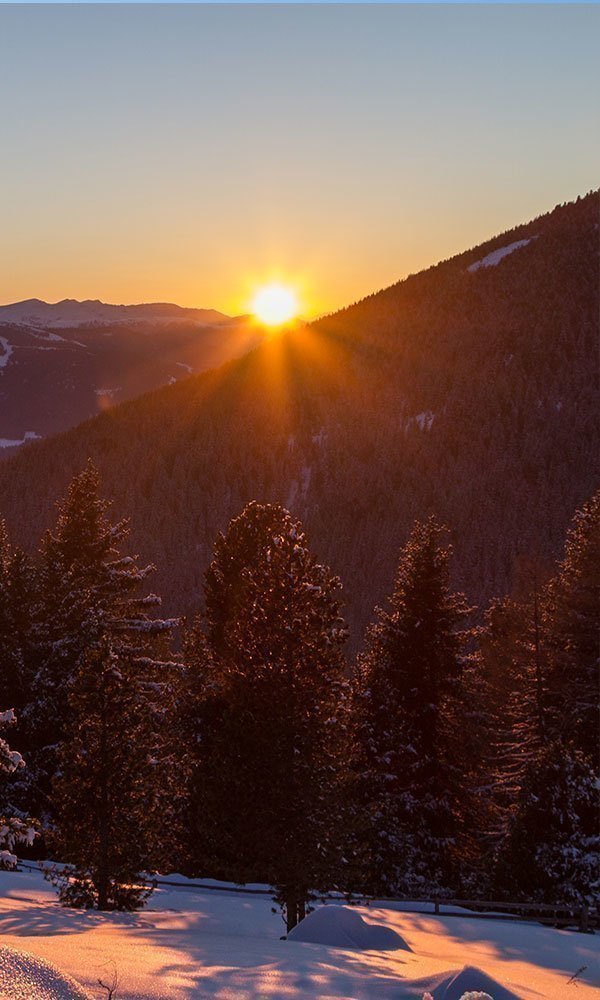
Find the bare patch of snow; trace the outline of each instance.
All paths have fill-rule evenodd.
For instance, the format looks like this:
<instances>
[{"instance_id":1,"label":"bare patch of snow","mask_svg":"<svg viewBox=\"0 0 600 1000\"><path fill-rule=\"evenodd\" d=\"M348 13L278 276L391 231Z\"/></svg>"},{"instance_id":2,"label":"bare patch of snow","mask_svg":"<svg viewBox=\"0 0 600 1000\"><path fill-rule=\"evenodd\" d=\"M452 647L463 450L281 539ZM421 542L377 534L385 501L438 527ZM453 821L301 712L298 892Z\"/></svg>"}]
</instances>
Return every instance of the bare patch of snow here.
<instances>
[{"instance_id":1,"label":"bare patch of snow","mask_svg":"<svg viewBox=\"0 0 600 1000\"><path fill-rule=\"evenodd\" d=\"M309 464L302 467L302 488L301 486L303 497L306 497L310 486L312 475L312 468Z\"/></svg>"},{"instance_id":2,"label":"bare patch of snow","mask_svg":"<svg viewBox=\"0 0 600 1000\"><path fill-rule=\"evenodd\" d=\"M0 345L3 349L4 353L0 357L0 368L5 368L9 361L13 353L13 347L6 338L0 336Z\"/></svg>"},{"instance_id":3,"label":"bare patch of snow","mask_svg":"<svg viewBox=\"0 0 600 1000\"><path fill-rule=\"evenodd\" d=\"M47 331L42 334L38 333L34 333L33 330L29 330L30 334L37 339L50 341L55 342L66 342L66 339L57 334Z\"/></svg>"},{"instance_id":4,"label":"bare patch of snow","mask_svg":"<svg viewBox=\"0 0 600 1000\"><path fill-rule=\"evenodd\" d=\"M192 374L194 370L192 366L188 364L180 362L176 362L176 365L184 369L189 373Z\"/></svg>"},{"instance_id":5,"label":"bare patch of snow","mask_svg":"<svg viewBox=\"0 0 600 1000\"><path fill-rule=\"evenodd\" d=\"M120 391L120 386L115 388L95 388L94 393L98 396L104 396L111 397L115 395L116 393Z\"/></svg>"},{"instance_id":6,"label":"bare patch of snow","mask_svg":"<svg viewBox=\"0 0 600 1000\"><path fill-rule=\"evenodd\" d=\"M290 485L289 491L285 506L288 510L292 510L298 491L298 480L293 480Z\"/></svg>"},{"instance_id":7,"label":"bare patch of snow","mask_svg":"<svg viewBox=\"0 0 600 1000\"><path fill-rule=\"evenodd\" d=\"M503 259L514 251L527 245L534 239L537 239L537 235L528 239L516 241L506 246L493 251L480 260L474 263L467 268L468 272L473 273L483 267L488 267L495 266Z\"/></svg>"},{"instance_id":8,"label":"bare patch of snow","mask_svg":"<svg viewBox=\"0 0 600 1000\"><path fill-rule=\"evenodd\" d=\"M433 423L435 416L433 412L428 410L421 413L416 416L415 420L419 427L421 431L429 431Z\"/></svg>"},{"instance_id":9,"label":"bare patch of snow","mask_svg":"<svg viewBox=\"0 0 600 1000\"><path fill-rule=\"evenodd\" d=\"M0 448L8 448L20 446L28 441L34 440L38 440L42 437L33 431L27 431L22 439L10 439L0 438Z\"/></svg>"}]
</instances>

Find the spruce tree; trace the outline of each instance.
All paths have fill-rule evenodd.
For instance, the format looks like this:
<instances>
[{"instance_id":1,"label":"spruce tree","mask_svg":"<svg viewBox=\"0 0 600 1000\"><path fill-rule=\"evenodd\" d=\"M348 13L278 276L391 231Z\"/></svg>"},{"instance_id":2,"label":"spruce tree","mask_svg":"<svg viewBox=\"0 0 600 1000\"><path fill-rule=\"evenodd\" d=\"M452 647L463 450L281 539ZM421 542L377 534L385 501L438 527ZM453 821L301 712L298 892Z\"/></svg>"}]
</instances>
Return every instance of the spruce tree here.
<instances>
[{"instance_id":1,"label":"spruce tree","mask_svg":"<svg viewBox=\"0 0 600 1000\"><path fill-rule=\"evenodd\" d=\"M15 741L21 750L27 751L26 730L22 724L24 709L32 699L32 677L35 661L35 651L32 632L32 617L36 582L34 570L27 556L21 550L10 547L4 523L0 522L0 704L10 704L15 712ZM31 767L12 769L6 791L12 809L26 813L32 809L31 785L34 776Z\"/></svg>"},{"instance_id":2,"label":"spruce tree","mask_svg":"<svg viewBox=\"0 0 600 1000\"><path fill-rule=\"evenodd\" d=\"M339 581L311 554L301 525L281 506L250 503L218 539L206 580L207 640L195 643L196 655L189 667L204 676L197 708L197 759L193 779L198 865L203 872L239 881L262 881L272 884L285 908L288 930L304 915L310 888L331 888L340 877L342 864L334 832L337 823L336 768L340 734L335 719L345 685L342 649L347 632L339 611Z\"/></svg>"},{"instance_id":3,"label":"spruce tree","mask_svg":"<svg viewBox=\"0 0 600 1000\"><path fill-rule=\"evenodd\" d=\"M574 747L555 742L543 748L526 771L515 810L499 852L497 878L507 895L551 903L576 902L596 902L600 896L600 828L598 824L598 779L593 767L581 752Z\"/></svg>"},{"instance_id":4,"label":"spruce tree","mask_svg":"<svg viewBox=\"0 0 600 1000\"><path fill-rule=\"evenodd\" d=\"M426 894L457 889L466 884L474 865L477 809L471 792L475 762L469 759L469 737L462 683L465 657L465 634L461 627L469 610L462 595L451 592L449 581L450 550L444 543L444 530L433 517L424 523L416 523L401 555L395 587L387 610L377 609L377 619L368 632L366 652L360 657L354 701L355 739L353 766L357 807L364 817L362 853L364 887L383 894Z\"/></svg>"},{"instance_id":5,"label":"spruce tree","mask_svg":"<svg viewBox=\"0 0 600 1000\"><path fill-rule=\"evenodd\" d=\"M10 804L5 793L6 789L2 788L0 792L0 867L12 868L16 865L17 859L13 852L15 846L19 843L31 846L38 833L38 824ZM0 735L0 775L9 776L23 768L25 763L21 754L10 747L9 743ZM0 713L0 728L16 724L16 718L13 708Z\"/></svg>"},{"instance_id":6,"label":"spruce tree","mask_svg":"<svg viewBox=\"0 0 600 1000\"><path fill-rule=\"evenodd\" d=\"M575 516L567 535L564 557L549 587L547 606L550 635L549 713L552 737L572 742L591 762L597 763L600 744L600 719L598 709L600 650L600 490Z\"/></svg>"},{"instance_id":7,"label":"spruce tree","mask_svg":"<svg viewBox=\"0 0 600 1000\"><path fill-rule=\"evenodd\" d=\"M40 553L36 607L33 634L36 648L37 664L31 683L34 699L25 710L29 754L39 793L43 795L44 809L52 809L48 795L50 779L55 769L55 749L63 741L67 716L67 694L83 653L104 637L110 638L116 653L130 653L151 659L166 641L177 621L153 619L151 613L161 600L154 595L138 596L140 587L153 570L153 566L139 567L135 557L121 555L119 550L129 531L126 519L111 525L107 515L110 504L99 496L99 474L90 461L85 470L74 478L59 509L57 523L44 537Z\"/></svg>"},{"instance_id":8,"label":"spruce tree","mask_svg":"<svg viewBox=\"0 0 600 1000\"><path fill-rule=\"evenodd\" d=\"M173 850L170 819L177 796L177 764L172 755L172 702L179 664L154 662L117 649L113 641L103 638L81 656L68 687L66 731L58 752L58 771L53 783L56 818L52 845L58 856L70 863L65 876L53 875L61 887L61 900L68 905L115 909L134 909L144 902L149 890L140 874L169 859L168 850Z\"/></svg>"},{"instance_id":9,"label":"spruce tree","mask_svg":"<svg viewBox=\"0 0 600 1000\"><path fill-rule=\"evenodd\" d=\"M12 571L14 555L10 546L4 522L0 520L0 704L9 704L18 709L22 707L25 695L23 652L17 622L18 606L14 599L12 583Z\"/></svg>"},{"instance_id":10,"label":"spruce tree","mask_svg":"<svg viewBox=\"0 0 600 1000\"><path fill-rule=\"evenodd\" d=\"M599 741L597 706L598 684L598 656L600 645L600 493L577 513L567 536L564 559L543 592L541 616L544 623L544 723L541 730L533 713L518 727L513 724L514 753L521 752L520 781L507 820L505 840L499 844L496 877L500 891L556 902L594 898L600 888L600 877L597 860L599 822L597 760ZM513 684L512 699L518 698L518 688ZM526 632L521 619L521 636Z\"/></svg>"},{"instance_id":11,"label":"spruce tree","mask_svg":"<svg viewBox=\"0 0 600 1000\"><path fill-rule=\"evenodd\" d=\"M485 613L482 625L476 630L477 648L472 658L479 683L479 690L485 739L482 743L482 764L487 774L490 806L488 834L491 850L495 849L504 837L515 808L525 774L546 743L548 723L547 707L546 658L547 635L545 625L543 639L536 615L544 616L539 596L521 592L519 601L509 597L493 601Z\"/></svg>"}]
</instances>

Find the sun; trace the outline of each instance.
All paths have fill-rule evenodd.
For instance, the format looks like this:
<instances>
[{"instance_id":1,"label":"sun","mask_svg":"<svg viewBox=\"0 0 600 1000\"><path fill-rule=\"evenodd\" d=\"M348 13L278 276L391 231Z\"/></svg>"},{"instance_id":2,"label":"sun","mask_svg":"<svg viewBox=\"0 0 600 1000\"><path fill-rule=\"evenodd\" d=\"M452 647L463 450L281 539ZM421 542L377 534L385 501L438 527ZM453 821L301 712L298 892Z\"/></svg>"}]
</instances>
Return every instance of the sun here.
<instances>
[{"instance_id":1,"label":"sun","mask_svg":"<svg viewBox=\"0 0 600 1000\"><path fill-rule=\"evenodd\" d=\"M273 283L260 288L256 293L252 302L252 312L261 323L270 326L279 326L288 322L298 316L299 308L297 296L292 288Z\"/></svg>"}]
</instances>

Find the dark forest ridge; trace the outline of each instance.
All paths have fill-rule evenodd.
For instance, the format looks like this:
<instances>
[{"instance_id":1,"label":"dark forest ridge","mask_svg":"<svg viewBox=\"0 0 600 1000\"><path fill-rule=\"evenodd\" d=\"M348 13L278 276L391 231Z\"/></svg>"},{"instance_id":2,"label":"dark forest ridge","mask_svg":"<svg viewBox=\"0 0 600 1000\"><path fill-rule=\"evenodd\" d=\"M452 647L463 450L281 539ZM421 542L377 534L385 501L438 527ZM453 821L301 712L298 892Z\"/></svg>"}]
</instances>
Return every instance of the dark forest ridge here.
<instances>
[{"instance_id":1,"label":"dark forest ridge","mask_svg":"<svg viewBox=\"0 0 600 1000\"><path fill-rule=\"evenodd\" d=\"M280 502L303 520L315 551L343 577L347 617L358 639L375 603L390 589L399 549L414 519L433 512L450 527L456 552L455 580L477 604L508 590L520 558L535 553L549 559L558 556L571 515L597 488L600 463L597 374L599 295L598 250L598 192L594 192L310 325L269 341L236 361L118 406L68 432L27 447L0 466L0 507L13 538L32 549L52 515L53 502L90 456L100 469L104 493L115 500L116 513L131 516L134 549L159 566L155 584L169 611L191 613L198 607L201 582L216 533L251 500Z\"/></svg>"}]
</instances>

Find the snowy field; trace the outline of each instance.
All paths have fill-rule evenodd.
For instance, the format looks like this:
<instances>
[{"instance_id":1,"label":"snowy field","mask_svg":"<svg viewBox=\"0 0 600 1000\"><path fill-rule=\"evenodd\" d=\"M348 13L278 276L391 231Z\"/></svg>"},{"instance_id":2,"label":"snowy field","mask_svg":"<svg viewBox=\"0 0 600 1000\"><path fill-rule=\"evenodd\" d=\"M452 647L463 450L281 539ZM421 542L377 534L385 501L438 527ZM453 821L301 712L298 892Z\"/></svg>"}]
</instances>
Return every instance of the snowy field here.
<instances>
[{"instance_id":1,"label":"snowy field","mask_svg":"<svg viewBox=\"0 0 600 1000\"><path fill-rule=\"evenodd\" d=\"M0 997L4 1000L64 1000L81 996L108 997L96 980L111 982L115 968L120 981L113 1000L192 1000L215 997L224 1000L303 1000L307 998L395 1000L421 1000L427 990L435 1000L458 1000L468 990L486 990L497 1000L556 998L591 1000L600 984L600 935L586 935L522 923L461 917L443 917L379 907L347 908L331 904L308 917L289 940L279 940L285 928L268 897L200 890L190 883L184 888L159 888L145 910L134 914L103 914L63 909L57 904L55 893L38 872L0 872ZM28 962L10 948L49 961L84 987L82 991L66 980L58 993L51 988L52 973L40 962ZM585 966L573 983L568 980Z\"/></svg>"}]
</instances>

